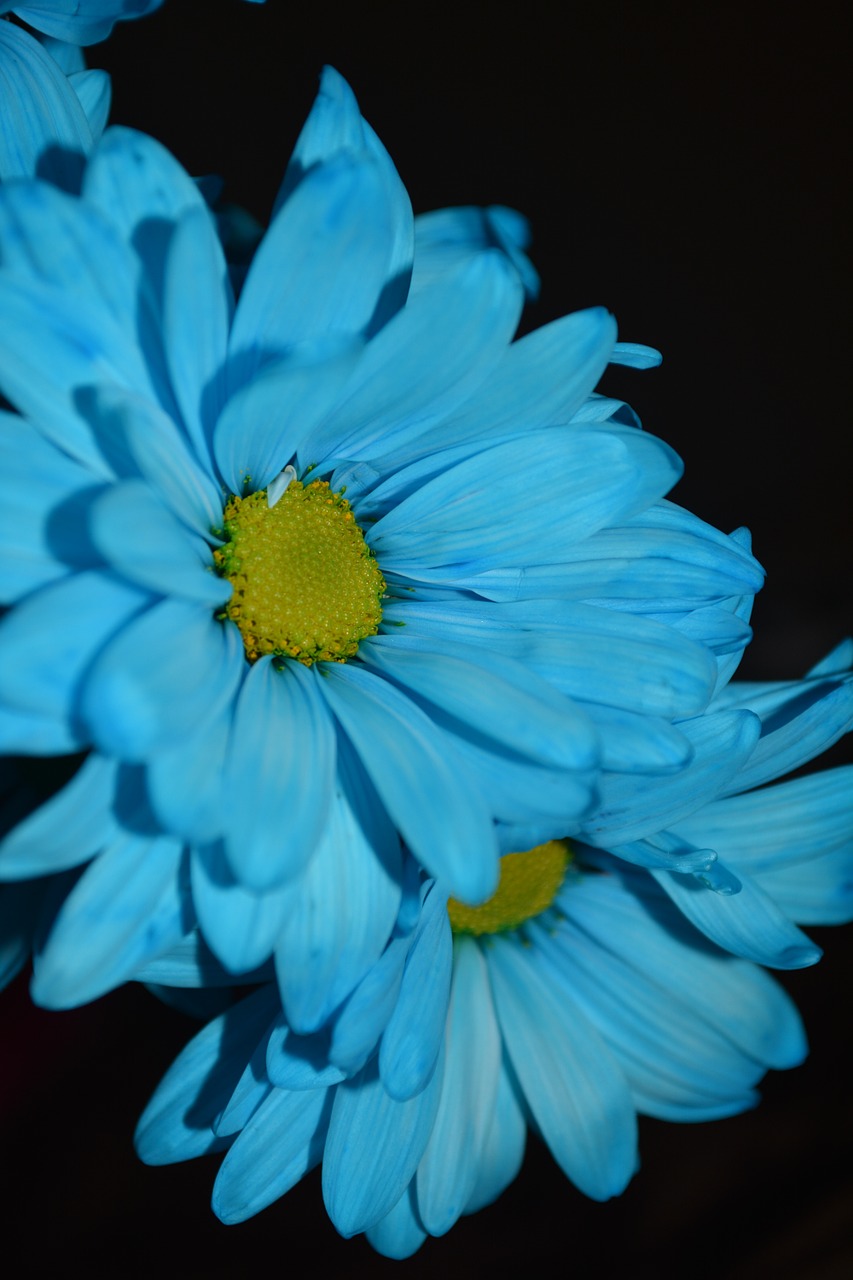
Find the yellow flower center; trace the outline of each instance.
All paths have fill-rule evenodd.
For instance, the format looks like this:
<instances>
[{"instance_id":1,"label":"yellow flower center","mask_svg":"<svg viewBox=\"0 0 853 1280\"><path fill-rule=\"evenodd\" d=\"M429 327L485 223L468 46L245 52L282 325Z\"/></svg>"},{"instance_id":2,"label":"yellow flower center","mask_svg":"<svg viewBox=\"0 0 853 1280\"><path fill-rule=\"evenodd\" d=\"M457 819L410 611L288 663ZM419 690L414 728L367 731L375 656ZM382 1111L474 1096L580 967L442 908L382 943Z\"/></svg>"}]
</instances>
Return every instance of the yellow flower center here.
<instances>
[{"instance_id":1,"label":"yellow flower center","mask_svg":"<svg viewBox=\"0 0 853 1280\"><path fill-rule=\"evenodd\" d=\"M527 920L539 915L550 907L563 882L572 855L567 841L553 840L526 851L506 855L500 859L500 879L498 889L492 897L480 906L469 907L452 898L447 902L451 927L454 933L480 935L504 932L515 929Z\"/></svg>"},{"instance_id":2,"label":"yellow flower center","mask_svg":"<svg viewBox=\"0 0 853 1280\"><path fill-rule=\"evenodd\" d=\"M269 506L265 489L244 498L232 496L225 507L223 529L226 543L213 554L221 574L233 584L233 593L224 613L239 626L249 662L269 653L295 659L307 665L322 660L343 662L356 653L360 641L379 630L385 581L345 498L320 479L306 485L293 479L275 505Z\"/></svg>"}]
</instances>

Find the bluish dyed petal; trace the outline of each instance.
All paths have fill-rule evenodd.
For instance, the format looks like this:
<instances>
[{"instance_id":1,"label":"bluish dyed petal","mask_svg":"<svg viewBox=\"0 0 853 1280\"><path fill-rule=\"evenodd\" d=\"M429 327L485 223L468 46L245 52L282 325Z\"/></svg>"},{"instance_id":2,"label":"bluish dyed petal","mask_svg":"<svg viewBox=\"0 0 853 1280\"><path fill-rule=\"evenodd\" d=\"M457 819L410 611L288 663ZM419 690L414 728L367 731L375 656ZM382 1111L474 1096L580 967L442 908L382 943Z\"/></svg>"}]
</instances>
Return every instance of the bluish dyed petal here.
<instances>
[{"instance_id":1,"label":"bluish dyed petal","mask_svg":"<svg viewBox=\"0 0 853 1280\"><path fill-rule=\"evenodd\" d=\"M737 777L754 750L760 731L759 719L747 712L712 712L680 724L679 728L691 742L695 754L690 764L678 774L659 778L652 788L641 776L604 774L600 781L600 803L595 813L581 827L582 838L590 844L612 848L663 831L679 822L724 791L731 779Z\"/></svg>"},{"instance_id":2,"label":"bluish dyed petal","mask_svg":"<svg viewBox=\"0 0 853 1280\"><path fill-rule=\"evenodd\" d=\"M69 783L20 822L0 843L0 879L24 879L51 873L80 865L114 840L119 832L119 824L112 808L119 765L93 752L85 761Z\"/></svg>"},{"instance_id":3,"label":"bluish dyed petal","mask_svg":"<svg viewBox=\"0 0 853 1280\"><path fill-rule=\"evenodd\" d=\"M233 390L247 380L261 362L281 357L292 344L335 333L356 334L367 328L389 274L394 236L394 211L388 199L381 164L364 152L343 153L309 171L276 216L257 250L244 285L232 327L230 350L234 361Z\"/></svg>"},{"instance_id":4,"label":"bluish dyed petal","mask_svg":"<svg viewBox=\"0 0 853 1280\"><path fill-rule=\"evenodd\" d=\"M44 162L46 150L57 149L48 159L50 176L71 185L78 165L73 154L86 155L93 144L92 132L81 102L66 76L50 56L33 37L18 27L4 20L0 25L0 99L4 103L0 123L0 181L21 177L34 177Z\"/></svg>"},{"instance_id":5,"label":"bluish dyed petal","mask_svg":"<svg viewBox=\"0 0 853 1280\"><path fill-rule=\"evenodd\" d=\"M619 342L614 346L610 362L638 369L647 369L659 366L662 361L662 354L655 349L641 344Z\"/></svg>"},{"instance_id":6,"label":"bluish dyed petal","mask_svg":"<svg viewBox=\"0 0 853 1280\"><path fill-rule=\"evenodd\" d=\"M212 1207L218 1218L227 1224L244 1221L284 1194L322 1159L330 1099L328 1090L294 1091L274 1089L250 1120L224 1159L214 1184Z\"/></svg>"},{"instance_id":7,"label":"bluish dyed petal","mask_svg":"<svg viewBox=\"0 0 853 1280\"><path fill-rule=\"evenodd\" d=\"M161 1165L192 1158L227 1144L214 1136L213 1125L227 1104L257 1041L271 1021L277 1001L277 992L269 983L204 1027L177 1057L157 1088L137 1126L135 1140L137 1155L148 1165Z\"/></svg>"},{"instance_id":8,"label":"bluish dyed petal","mask_svg":"<svg viewBox=\"0 0 853 1280\"><path fill-rule=\"evenodd\" d=\"M173 948L141 966L134 975L135 980L150 985L162 986L172 989L198 990L203 988L224 990L230 987L247 985L253 983L265 983L274 989L274 976L271 962L250 973L235 975L224 968L204 942L197 928L188 932ZM278 1003L277 992L274 1000Z\"/></svg>"},{"instance_id":9,"label":"bluish dyed petal","mask_svg":"<svg viewBox=\"0 0 853 1280\"><path fill-rule=\"evenodd\" d=\"M766 966L783 969L803 968L816 963L822 954L821 950L787 918L770 897L749 877L740 872L741 890L734 897L710 892L693 878L666 871L653 873L661 886L684 914L698 929L727 951Z\"/></svg>"},{"instance_id":10,"label":"bluish dyed petal","mask_svg":"<svg viewBox=\"0 0 853 1280\"><path fill-rule=\"evenodd\" d=\"M413 218L409 196L387 151L373 130L361 116L352 90L340 74L327 65L322 71L319 91L296 145L275 202L274 217L310 170L339 156L366 151L377 164L382 180L393 232L387 271L387 281L371 319L370 330L376 332L405 302L411 274L413 251Z\"/></svg>"},{"instance_id":11,"label":"bluish dyed petal","mask_svg":"<svg viewBox=\"0 0 853 1280\"><path fill-rule=\"evenodd\" d=\"M361 646L360 657L368 665L488 738L492 743L544 766L586 770L597 762L597 742L588 720L566 699L519 662L474 650L457 655L453 646L436 644L432 650L417 642L410 644L406 635L371 638Z\"/></svg>"},{"instance_id":12,"label":"bluish dyed petal","mask_svg":"<svg viewBox=\"0 0 853 1280\"><path fill-rule=\"evenodd\" d=\"M258 893L282 885L305 869L322 836L333 794L336 755L334 725L318 689L317 673L291 661L279 670L268 656L255 663L248 672L237 703L224 779L228 803L223 812L227 857L238 882Z\"/></svg>"},{"instance_id":13,"label":"bluish dyed petal","mask_svg":"<svg viewBox=\"0 0 853 1280\"><path fill-rule=\"evenodd\" d=\"M446 208L419 215L415 220L415 255L409 298L426 288L478 252L490 247L498 248L507 256L518 274L528 299L535 299L539 291L539 277L523 250L527 248L530 240L530 229L526 219L515 210L502 206L479 207L467 206Z\"/></svg>"},{"instance_id":14,"label":"bluish dyed petal","mask_svg":"<svg viewBox=\"0 0 853 1280\"><path fill-rule=\"evenodd\" d=\"M453 948L445 897L433 886L426 894L420 919L408 954L398 997L382 1038L379 1055L379 1071L386 1093L402 1102L420 1092L431 1078L439 1055L446 1022L453 958Z\"/></svg>"},{"instance_id":15,"label":"bluish dyed petal","mask_svg":"<svg viewBox=\"0 0 853 1280\"><path fill-rule=\"evenodd\" d=\"M298 1090L319 1088L336 1084L345 1078L345 1073L328 1061L329 1033L325 1031L306 1036L297 1035L287 1023L283 1016L279 1015L272 1029L266 1049L265 1064L268 1077L277 1088Z\"/></svg>"},{"instance_id":16,"label":"bluish dyed petal","mask_svg":"<svg viewBox=\"0 0 853 1280\"><path fill-rule=\"evenodd\" d=\"M715 690L715 698L724 690L734 674L740 662L742 655L741 650L736 648L733 652L717 656L718 666L718 678ZM754 591L747 592L733 596L723 602L723 606L748 626L751 617L754 600ZM731 533L732 542L744 548L747 552L751 553L752 543L751 535L746 528L738 528Z\"/></svg>"},{"instance_id":17,"label":"bluish dyed petal","mask_svg":"<svg viewBox=\"0 0 853 1280\"><path fill-rule=\"evenodd\" d=\"M171 746L163 747L155 753L147 763L147 784L152 806L165 828L194 843L204 843L218 838L223 830L222 807L224 800L222 782L232 718L233 707L229 702L211 719L205 719L200 728Z\"/></svg>"},{"instance_id":18,"label":"bluish dyed petal","mask_svg":"<svg viewBox=\"0 0 853 1280\"><path fill-rule=\"evenodd\" d=\"M217 463L226 482L233 493L242 495L248 482L253 491L266 487L291 459L301 438L323 419L337 399L364 349L363 340L357 336L333 334L305 343L292 349L282 358L268 365L229 399L215 427L214 444Z\"/></svg>"},{"instance_id":19,"label":"bluish dyed petal","mask_svg":"<svg viewBox=\"0 0 853 1280\"><path fill-rule=\"evenodd\" d=\"M794 696L787 705L783 703L778 716L768 715L755 703L751 703L762 717L762 735L744 768L725 790L729 793L743 791L760 786L807 763L830 746L853 727L853 679L841 683L818 684L813 690L803 688L802 701Z\"/></svg>"},{"instance_id":20,"label":"bluish dyed petal","mask_svg":"<svg viewBox=\"0 0 853 1280\"><path fill-rule=\"evenodd\" d=\"M199 535L209 537L211 530L219 526L222 519L222 496L218 487L188 444L175 422L151 402L115 388L98 388L88 398L92 420L100 437L112 453L121 455L124 474L139 474L178 518Z\"/></svg>"},{"instance_id":21,"label":"bluish dyed petal","mask_svg":"<svg viewBox=\"0 0 853 1280\"><path fill-rule=\"evenodd\" d=\"M268 1099L274 1089L265 1069L265 1058L273 1021L256 1044L226 1107L213 1125L218 1138L225 1138L238 1135L264 1102Z\"/></svg>"},{"instance_id":22,"label":"bluish dyed petal","mask_svg":"<svg viewBox=\"0 0 853 1280\"><path fill-rule=\"evenodd\" d=\"M677 825L676 834L693 843L701 843L714 848L737 869L743 868L752 875L807 861L853 839L853 766L844 766L791 780L760 790L713 801Z\"/></svg>"},{"instance_id":23,"label":"bluish dyed petal","mask_svg":"<svg viewBox=\"0 0 853 1280\"><path fill-rule=\"evenodd\" d=\"M692 610L672 623L682 634L707 647L718 657L734 653L740 655L752 637L752 628L729 609L716 606L707 606ZM662 621L668 621L667 615L660 615Z\"/></svg>"},{"instance_id":24,"label":"bluish dyed petal","mask_svg":"<svg viewBox=\"0 0 853 1280\"><path fill-rule=\"evenodd\" d=\"M529 430L568 423L585 400L606 367L616 333L615 319L603 308L591 308L561 318L533 331L507 347L491 375L473 400L445 423L439 424L429 438L438 447L477 440L490 444L517 432L520 425ZM413 444L412 450L427 451L425 441Z\"/></svg>"},{"instance_id":25,"label":"bluish dyed petal","mask_svg":"<svg viewBox=\"0 0 853 1280\"><path fill-rule=\"evenodd\" d=\"M89 514L89 526L93 542L109 565L137 585L159 594L174 596L204 604L212 609L225 603L231 597L232 584L215 573L210 548L201 538L191 532L163 505L144 481L131 479L111 486L94 501Z\"/></svg>"},{"instance_id":26,"label":"bluish dyed petal","mask_svg":"<svg viewBox=\"0 0 853 1280\"><path fill-rule=\"evenodd\" d=\"M405 445L477 390L508 344L518 322L522 304L521 289L516 276L501 254L489 250L414 299L369 343L347 395L325 423L305 437L298 449L302 467L333 458L368 460Z\"/></svg>"},{"instance_id":27,"label":"bluish dyed petal","mask_svg":"<svg viewBox=\"0 0 853 1280\"><path fill-rule=\"evenodd\" d=\"M182 846L175 839L127 836L116 841L90 864L61 907L43 951L35 957L32 995L35 1002L53 1009L70 1008L94 999L135 976L135 969L178 943L188 927L186 899L181 870Z\"/></svg>"},{"instance_id":28,"label":"bluish dyed petal","mask_svg":"<svg viewBox=\"0 0 853 1280\"><path fill-rule=\"evenodd\" d=\"M44 894L43 883L34 880L0 885L0 990L5 989L29 961L34 933Z\"/></svg>"},{"instance_id":29,"label":"bluish dyed petal","mask_svg":"<svg viewBox=\"0 0 853 1280\"><path fill-rule=\"evenodd\" d=\"M143 761L200 729L206 721L212 720L234 697L246 663L238 630L215 621L209 608L192 601L168 599L152 606L122 629L106 646L90 669L80 699L80 713L100 749L127 761Z\"/></svg>"},{"instance_id":30,"label":"bluish dyed petal","mask_svg":"<svg viewBox=\"0 0 853 1280\"><path fill-rule=\"evenodd\" d=\"M4 518L0 534L0 553L4 566L0 591L5 602L13 602L43 585L67 574L69 568L90 568L101 562L85 531L85 506L97 488L91 473L45 439L34 426L16 415L0 413L0 470Z\"/></svg>"},{"instance_id":31,"label":"bluish dyed petal","mask_svg":"<svg viewBox=\"0 0 853 1280\"><path fill-rule=\"evenodd\" d=\"M297 881L285 889L286 914L276 948L276 970L285 1013L293 1029L302 1034L316 1030L361 981L382 952L391 935L400 903L401 850L396 833L376 802L371 806L371 790L346 740L338 748L338 776L333 799L329 803L325 828L310 863Z\"/></svg>"},{"instance_id":32,"label":"bluish dyed petal","mask_svg":"<svg viewBox=\"0 0 853 1280\"><path fill-rule=\"evenodd\" d=\"M803 924L843 924L853 919L853 841L849 837L846 845L810 859L806 862L771 868L755 875L756 882L788 916Z\"/></svg>"},{"instance_id":33,"label":"bluish dyed petal","mask_svg":"<svg viewBox=\"0 0 853 1280\"><path fill-rule=\"evenodd\" d=\"M672 719L698 715L707 706L716 680L716 664L708 650L661 623L607 609L578 608L574 627L559 639L531 637L527 660L533 670L569 698L616 707L634 713Z\"/></svg>"},{"instance_id":34,"label":"bluish dyed petal","mask_svg":"<svg viewBox=\"0 0 853 1280\"><path fill-rule=\"evenodd\" d=\"M481 571L538 562L560 562L575 542L659 498L680 476L680 463L667 446L638 432L566 430L534 431L485 451L435 477L378 521L368 535L368 542L385 569L431 580L438 565L469 564Z\"/></svg>"},{"instance_id":35,"label":"bluish dyed petal","mask_svg":"<svg viewBox=\"0 0 853 1280\"><path fill-rule=\"evenodd\" d=\"M399 1102L390 1098L382 1087L374 1060L355 1079L338 1085L332 1112L322 1170L323 1195L328 1214L340 1234L349 1237L375 1224L393 1208L413 1176L422 1156L432 1128L439 1100L443 1070L441 1061L430 1082L422 1092L409 1101Z\"/></svg>"},{"instance_id":36,"label":"bluish dyed petal","mask_svg":"<svg viewBox=\"0 0 853 1280\"><path fill-rule=\"evenodd\" d=\"M414 1184L410 1183L398 1202L390 1209L386 1215L366 1231L366 1236L372 1247L383 1256L398 1260L408 1258L416 1252L427 1238L427 1234L420 1222L415 1203Z\"/></svg>"},{"instance_id":37,"label":"bluish dyed petal","mask_svg":"<svg viewBox=\"0 0 853 1280\"><path fill-rule=\"evenodd\" d=\"M444 1073L439 1103L429 1140L417 1171L417 1203L422 1224L432 1236L444 1235L462 1214L474 1190L496 1102L500 1070L501 1040L491 996L485 961L476 942L460 936L454 943L453 981L447 1021Z\"/></svg>"},{"instance_id":38,"label":"bluish dyed petal","mask_svg":"<svg viewBox=\"0 0 853 1280\"><path fill-rule=\"evenodd\" d=\"M77 716L77 696L80 679L109 638L151 600L148 594L120 580L114 574L91 571L77 574L50 585L19 603L0 623L0 696L14 709L64 720L75 735L80 728Z\"/></svg>"},{"instance_id":39,"label":"bluish dyed petal","mask_svg":"<svg viewBox=\"0 0 853 1280\"><path fill-rule=\"evenodd\" d=\"M689 763L693 755L693 747L682 732L662 717L584 701L578 705L592 723L598 735L601 754L601 767L608 772L617 772L658 775L679 770Z\"/></svg>"},{"instance_id":40,"label":"bluish dyed petal","mask_svg":"<svg viewBox=\"0 0 853 1280\"><path fill-rule=\"evenodd\" d=\"M10 709L0 705L0 749L4 754L52 756L69 754L81 749L85 744L83 738L67 724L56 720L55 716Z\"/></svg>"},{"instance_id":41,"label":"bluish dyed petal","mask_svg":"<svg viewBox=\"0 0 853 1280\"><path fill-rule=\"evenodd\" d=\"M466 1214L475 1212L496 1200L517 1175L521 1167L525 1148L527 1128L524 1113L517 1097L511 1077L511 1070L503 1054L499 1075L498 1088L491 1120L486 1133L475 1184L464 1210Z\"/></svg>"},{"instance_id":42,"label":"bluish dyed petal","mask_svg":"<svg viewBox=\"0 0 853 1280\"><path fill-rule=\"evenodd\" d=\"M622 1192L636 1169L636 1118L626 1081L603 1041L564 992L555 992L517 940L495 937L487 955L490 980L502 1033L512 1065L543 1137L563 1170L582 1191L593 1199L604 1200Z\"/></svg>"},{"instance_id":43,"label":"bluish dyed petal","mask_svg":"<svg viewBox=\"0 0 853 1280\"><path fill-rule=\"evenodd\" d=\"M68 79L79 100L87 119L94 140L100 138L106 128L111 105L112 91L111 78L104 70L80 70L69 75Z\"/></svg>"},{"instance_id":44,"label":"bluish dyed petal","mask_svg":"<svg viewBox=\"0 0 853 1280\"><path fill-rule=\"evenodd\" d=\"M374 1050L396 1006L401 984L404 966L410 944L409 937L397 937L391 941L382 955L346 1002L332 1024L329 1058L349 1076L361 1070Z\"/></svg>"},{"instance_id":45,"label":"bluish dyed petal","mask_svg":"<svg viewBox=\"0 0 853 1280\"><path fill-rule=\"evenodd\" d=\"M11 9L26 22L49 36L78 45L88 45L107 39L117 21L145 16L158 8L164 0L31 0L31 3L19 4L13 1L2 5L0 13Z\"/></svg>"},{"instance_id":46,"label":"bluish dyed petal","mask_svg":"<svg viewBox=\"0 0 853 1280\"><path fill-rule=\"evenodd\" d=\"M269 958L274 950L285 914L286 906L281 893L254 894L235 882L219 842L192 848L190 861L192 898L201 931L211 949L228 970L236 974L253 970Z\"/></svg>"},{"instance_id":47,"label":"bluish dyed petal","mask_svg":"<svg viewBox=\"0 0 853 1280\"><path fill-rule=\"evenodd\" d=\"M222 402L221 370L227 349L229 329L234 303L223 250L210 212L200 204L186 210L178 220L168 246L163 287L163 339L172 385L190 438L200 458L209 457L210 436Z\"/></svg>"},{"instance_id":48,"label":"bluish dyed petal","mask_svg":"<svg viewBox=\"0 0 853 1280\"><path fill-rule=\"evenodd\" d=\"M470 789L466 774L452 754L450 742L412 702L385 681L354 665L324 664L323 693L354 746L390 816L418 860L456 896L465 901L482 901L495 890L497 879L497 854L492 826L484 801Z\"/></svg>"},{"instance_id":49,"label":"bluish dyed petal","mask_svg":"<svg viewBox=\"0 0 853 1280\"><path fill-rule=\"evenodd\" d=\"M807 672L808 678L815 679L835 675L842 675L853 669L853 638L848 637L835 646L830 652Z\"/></svg>"}]
</instances>

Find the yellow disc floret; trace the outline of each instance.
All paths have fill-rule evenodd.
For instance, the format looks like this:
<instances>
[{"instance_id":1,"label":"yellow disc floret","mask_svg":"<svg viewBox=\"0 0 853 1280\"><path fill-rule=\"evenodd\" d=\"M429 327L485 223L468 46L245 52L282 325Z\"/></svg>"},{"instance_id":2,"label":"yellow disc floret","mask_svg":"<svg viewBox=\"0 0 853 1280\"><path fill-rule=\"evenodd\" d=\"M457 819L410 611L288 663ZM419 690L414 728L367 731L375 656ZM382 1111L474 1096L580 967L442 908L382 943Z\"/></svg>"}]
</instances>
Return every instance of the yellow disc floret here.
<instances>
[{"instance_id":1,"label":"yellow disc floret","mask_svg":"<svg viewBox=\"0 0 853 1280\"><path fill-rule=\"evenodd\" d=\"M213 554L220 573L233 584L233 594L224 612L240 629L249 661L268 654L294 658L307 665L322 660L343 662L356 653L360 640L378 632L386 583L347 502L324 481L316 480L306 485L294 479L272 507L264 489L244 498L232 496L225 507L223 525L224 545Z\"/></svg>"},{"instance_id":2,"label":"yellow disc floret","mask_svg":"<svg viewBox=\"0 0 853 1280\"><path fill-rule=\"evenodd\" d=\"M454 933L479 935L505 932L517 928L527 920L539 915L550 907L563 882L571 857L570 847L566 841L553 840L524 852L508 854L500 859L500 884L494 895L480 906L469 907L452 898L447 902L451 927Z\"/></svg>"}]
</instances>

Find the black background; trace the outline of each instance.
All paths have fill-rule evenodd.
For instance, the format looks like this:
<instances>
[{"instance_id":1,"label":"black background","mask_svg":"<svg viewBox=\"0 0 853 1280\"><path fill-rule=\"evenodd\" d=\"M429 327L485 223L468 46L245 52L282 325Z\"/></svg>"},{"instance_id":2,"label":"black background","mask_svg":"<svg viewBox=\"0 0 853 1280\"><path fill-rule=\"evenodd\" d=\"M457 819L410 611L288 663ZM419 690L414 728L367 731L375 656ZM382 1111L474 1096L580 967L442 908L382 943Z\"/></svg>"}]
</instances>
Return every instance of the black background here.
<instances>
[{"instance_id":1,"label":"black background","mask_svg":"<svg viewBox=\"0 0 853 1280\"><path fill-rule=\"evenodd\" d=\"M166 143L193 174L219 173L227 195L265 221L286 161L313 98L321 65L329 61L351 81L364 112L393 156L418 212L448 204L509 203L530 217L543 292L524 320L528 329L576 308L603 303L617 315L622 338L658 346L666 359L657 372L608 372L603 388L630 400L650 429L678 449L687 467L674 498L724 529L748 523L769 578L754 615L757 633L740 671L755 679L798 676L851 629L849 386L844 374L851 333L846 303L845 82L849 57L843 24L831 5L756 4L457 5L242 3L169 1L155 18L123 26L89 58L114 73L114 121L145 129ZM853 1217L850 986L853 930L811 930L827 952L820 968L782 977L803 1011L813 1048L804 1068L768 1078L759 1110L732 1120L694 1127L641 1122L642 1169L623 1198L603 1206L584 1200L533 1140L520 1178L498 1202L400 1265L377 1258L363 1241L342 1242L324 1216L316 1174L249 1224L225 1229L207 1208L215 1161L152 1171L136 1163L130 1146L135 1117L191 1026L132 986L73 1014L31 1011L22 980L4 998L9 1036L0 1109L10 1186L3 1196L6 1257L23 1248L16 1274L42 1276L77 1261L94 1275L237 1276L270 1266L297 1275L503 1275L542 1265L581 1277L614 1274L826 1278L853 1274Z\"/></svg>"}]
</instances>

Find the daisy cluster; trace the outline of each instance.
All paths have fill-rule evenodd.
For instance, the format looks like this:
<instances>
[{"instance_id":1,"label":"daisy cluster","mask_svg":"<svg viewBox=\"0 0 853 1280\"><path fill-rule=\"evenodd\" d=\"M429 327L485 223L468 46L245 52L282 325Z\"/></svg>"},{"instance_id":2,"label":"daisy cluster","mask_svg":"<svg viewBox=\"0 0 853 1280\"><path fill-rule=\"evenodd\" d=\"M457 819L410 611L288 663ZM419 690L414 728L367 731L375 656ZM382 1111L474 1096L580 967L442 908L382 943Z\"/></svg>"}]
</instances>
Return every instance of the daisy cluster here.
<instances>
[{"instance_id":1,"label":"daisy cluster","mask_svg":"<svg viewBox=\"0 0 853 1280\"><path fill-rule=\"evenodd\" d=\"M802 1062L807 1046L796 1008L766 970L811 966L821 952L798 925L841 923L853 915L851 770L839 768L777 781L812 760L853 725L853 644L844 642L802 679L768 685L734 681L762 573L744 529L726 535L668 499L682 462L627 406L595 389L609 363L647 369L660 359L650 347L618 342L614 317L595 307L516 338L523 305L538 290L523 216L502 206L450 208L415 216L402 180L343 77L326 67L262 236L249 235L154 137L109 126L110 79L85 65L82 49L161 0L44 0L0 7L0 349L3 617L0 621L0 740L6 833L0 842L0 970L6 981L31 964L33 1000L48 1009L74 1008L133 980L192 1006L198 992L223 1010L190 1041L151 1099L137 1131L140 1158L155 1165L223 1150L212 1206L225 1223L255 1215L320 1163L326 1210L338 1231L400 1258L496 1198L517 1175L531 1126L571 1181L596 1200L620 1194L637 1168L637 1113L675 1121L716 1119L752 1107L763 1073ZM20 757L71 757L68 783L38 806L21 795Z\"/></svg>"}]
</instances>

